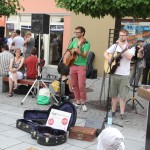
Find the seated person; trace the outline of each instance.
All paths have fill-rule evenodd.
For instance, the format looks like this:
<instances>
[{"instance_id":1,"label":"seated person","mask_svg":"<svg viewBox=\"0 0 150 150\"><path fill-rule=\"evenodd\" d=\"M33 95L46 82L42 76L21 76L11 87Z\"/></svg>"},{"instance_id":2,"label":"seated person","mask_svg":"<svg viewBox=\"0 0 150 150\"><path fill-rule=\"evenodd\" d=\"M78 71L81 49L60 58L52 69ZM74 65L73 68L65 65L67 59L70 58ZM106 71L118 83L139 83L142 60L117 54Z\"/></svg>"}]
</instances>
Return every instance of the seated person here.
<instances>
[{"instance_id":1,"label":"seated person","mask_svg":"<svg viewBox=\"0 0 150 150\"><path fill-rule=\"evenodd\" d=\"M25 60L26 73L27 79L36 79L38 75L38 63L37 50L34 46L31 50L31 55L27 58Z\"/></svg>"},{"instance_id":2,"label":"seated person","mask_svg":"<svg viewBox=\"0 0 150 150\"><path fill-rule=\"evenodd\" d=\"M71 81L68 77L70 70L68 66L67 66L63 63L62 63L58 65L58 73L61 74L61 78L62 80L65 84L65 95L71 97L69 98L74 98L74 96L72 86Z\"/></svg>"},{"instance_id":3,"label":"seated person","mask_svg":"<svg viewBox=\"0 0 150 150\"><path fill-rule=\"evenodd\" d=\"M10 53L8 49L8 45L6 44L2 44L1 46L2 52L0 54L0 76L8 76L9 68L9 66L11 58L15 57Z\"/></svg>"},{"instance_id":4,"label":"seated person","mask_svg":"<svg viewBox=\"0 0 150 150\"><path fill-rule=\"evenodd\" d=\"M105 128L99 135L97 140L98 140L97 150L125 150L124 139L123 135L121 133L118 129L111 127L107 127L109 128Z\"/></svg>"},{"instance_id":5,"label":"seated person","mask_svg":"<svg viewBox=\"0 0 150 150\"><path fill-rule=\"evenodd\" d=\"M24 57L21 56L21 50L18 48L16 48L15 51L15 57L11 59L9 67L9 92L8 96L11 97L13 96L13 86L15 90L17 87L17 80L19 79L23 79L24 67Z\"/></svg>"}]
</instances>

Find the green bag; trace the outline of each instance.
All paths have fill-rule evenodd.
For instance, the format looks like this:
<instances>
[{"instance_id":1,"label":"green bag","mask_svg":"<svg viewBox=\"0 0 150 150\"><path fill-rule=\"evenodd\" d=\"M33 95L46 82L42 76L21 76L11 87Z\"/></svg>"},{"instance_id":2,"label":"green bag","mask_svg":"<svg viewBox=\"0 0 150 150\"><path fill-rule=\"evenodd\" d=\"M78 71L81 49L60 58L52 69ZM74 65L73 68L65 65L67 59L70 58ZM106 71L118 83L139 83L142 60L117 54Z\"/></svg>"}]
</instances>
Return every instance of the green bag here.
<instances>
[{"instance_id":1,"label":"green bag","mask_svg":"<svg viewBox=\"0 0 150 150\"><path fill-rule=\"evenodd\" d=\"M50 97L45 96L41 95L40 94L37 98L37 104L42 105L46 105L50 104Z\"/></svg>"},{"instance_id":2,"label":"green bag","mask_svg":"<svg viewBox=\"0 0 150 150\"><path fill-rule=\"evenodd\" d=\"M42 88L39 90L39 94L37 98L37 104L42 105L46 105L50 104L50 93L48 88Z\"/></svg>"}]
</instances>

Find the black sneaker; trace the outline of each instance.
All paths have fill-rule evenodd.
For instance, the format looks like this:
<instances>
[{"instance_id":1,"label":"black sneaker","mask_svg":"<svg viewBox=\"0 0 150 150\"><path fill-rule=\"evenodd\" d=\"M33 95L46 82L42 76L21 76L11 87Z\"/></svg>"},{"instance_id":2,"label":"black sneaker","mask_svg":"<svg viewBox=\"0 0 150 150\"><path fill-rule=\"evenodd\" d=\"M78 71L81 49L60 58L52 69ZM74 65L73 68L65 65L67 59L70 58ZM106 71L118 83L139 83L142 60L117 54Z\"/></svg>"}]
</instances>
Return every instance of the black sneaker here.
<instances>
[{"instance_id":1,"label":"black sneaker","mask_svg":"<svg viewBox=\"0 0 150 150\"><path fill-rule=\"evenodd\" d=\"M112 117L115 117L115 112L112 112Z\"/></svg>"}]
</instances>

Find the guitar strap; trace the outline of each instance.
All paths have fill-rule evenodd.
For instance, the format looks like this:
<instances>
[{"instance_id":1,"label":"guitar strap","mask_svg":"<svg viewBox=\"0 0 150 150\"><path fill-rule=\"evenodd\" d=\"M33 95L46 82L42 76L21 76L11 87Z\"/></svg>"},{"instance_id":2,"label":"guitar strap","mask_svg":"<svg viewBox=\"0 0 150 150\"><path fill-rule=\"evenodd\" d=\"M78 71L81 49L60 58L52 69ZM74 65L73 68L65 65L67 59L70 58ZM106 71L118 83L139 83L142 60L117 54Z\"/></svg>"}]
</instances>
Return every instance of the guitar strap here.
<instances>
[{"instance_id":1,"label":"guitar strap","mask_svg":"<svg viewBox=\"0 0 150 150\"><path fill-rule=\"evenodd\" d=\"M128 49L129 45L129 44L128 42L123 50L126 49ZM117 48L118 44L116 44L115 50L112 56L114 56L115 52Z\"/></svg>"},{"instance_id":2,"label":"guitar strap","mask_svg":"<svg viewBox=\"0 0 150 150\"><path fill-rule=\"evenodd\" d=\"M112 59L113 58L117 48L118 44L116 44L115 48L114 46L114 51L112 55Z\"/></svg>"},{"instance_id":3,"label":"guitar strap","mask_svg":"<svg viewBox=\"0 0 150 150\"><path fill-rule=\"evenodd\" d=\"M80 48L80 50L82 46L86 43L87 43L86 39L81 43L80 44L77 48Z\"/></svg>"},{"instance_id":4,"label":"guitar strap","mask_svg":"<svg viewBox=\"0 0 150 150\"><path fill-rule=\"evenodd\" d=\"M129 47L129 43L127 43L125 49L128 49Z\"/></svg>"}]
</instances>

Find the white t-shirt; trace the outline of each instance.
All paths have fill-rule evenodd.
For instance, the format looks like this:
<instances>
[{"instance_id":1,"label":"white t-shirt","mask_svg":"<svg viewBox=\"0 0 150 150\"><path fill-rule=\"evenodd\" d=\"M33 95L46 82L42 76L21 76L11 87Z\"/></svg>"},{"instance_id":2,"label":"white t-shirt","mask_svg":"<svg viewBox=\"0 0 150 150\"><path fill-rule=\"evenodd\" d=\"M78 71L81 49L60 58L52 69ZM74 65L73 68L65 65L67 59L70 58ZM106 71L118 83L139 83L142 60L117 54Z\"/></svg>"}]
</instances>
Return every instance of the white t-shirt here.
<instances>
[{"instance_id":1,"label":"white t-shirt","mask_svg":"<svg viewBox=\"0 0 150 150\"><path fill-rule=\"evenodd\" d=\"M13 38L13 43L15 43L15 48L20 48L21 49L21 53L23 53L24 39L24 38L20 36L15 36L17 37Z\"/></svg>"},{"instance_id":2,"label":"white t-shirt","mask_svg":"<svg viewBox=\"0 0 150 150\"><path fill-rule=\"evenodd\" d=\"M125 59L127 58L123 56L120 61L120 66L118 66L114 74L121 75L125 75L123 76L130 75L130 61L132 60ZM116 50L118 52L122 52L122 50L119 45L113 44L108 50L107 48L107 52L111 54L113 54ZM131 47L133 48L127 50L126 52L130 54L132 55L130 56L134 56L135 54L135 47ZM127 46L127 44L126 44L123 46L124 50Z\"/></svg>"},{"instance_id":3,"label":"white t-shirt","mask_svg":"<svg viewBox=\"0 0 150 150\"><path fill-rule=\"evenodd\" d=\"M12 42L13 42L13 39L10 37L9 39L8 37L7 44L9 48L9 50L10 50Z\"/></svg>"}]
</instances>

